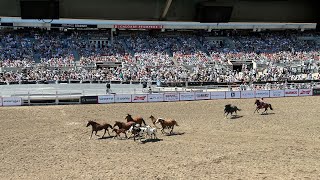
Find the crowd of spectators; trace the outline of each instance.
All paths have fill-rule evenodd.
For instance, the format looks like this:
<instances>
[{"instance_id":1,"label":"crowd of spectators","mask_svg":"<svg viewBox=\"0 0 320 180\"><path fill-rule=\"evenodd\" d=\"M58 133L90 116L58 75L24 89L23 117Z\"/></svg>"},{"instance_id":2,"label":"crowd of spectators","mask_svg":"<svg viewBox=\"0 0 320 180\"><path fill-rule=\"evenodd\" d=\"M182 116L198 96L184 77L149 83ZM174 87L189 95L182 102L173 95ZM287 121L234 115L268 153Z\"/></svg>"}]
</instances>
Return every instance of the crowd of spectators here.
<instances>
[{"instance_id":1,"label":"crowd of spectators","mask_svg":"<svg viewBox=\"0 0 320 180\"><path fill-rule=\"evenodd\" d=\"M33 30L21 30L17 31L0 31L0 81L43 80L102 80L125 81L159 81L170 82L193 81L228 82L245 81L249 82L264 81L319 79L320 53L320 46L313 40L305 41L301 37L307 36L317 36L316 33L291 31L265 32L233 31L222 31L209 33L179 32L166 32L152 33L145 31L119 32L111 38L108 31L55 31ZM232 61L254 61L255 67L244 64L240 69L234 70L230 66ZM96 62L121 62L121 66L110 68L95 68ZM109 43L101 47L88 42L92 38L107 38Z\"/></svg>"}]
</instances>

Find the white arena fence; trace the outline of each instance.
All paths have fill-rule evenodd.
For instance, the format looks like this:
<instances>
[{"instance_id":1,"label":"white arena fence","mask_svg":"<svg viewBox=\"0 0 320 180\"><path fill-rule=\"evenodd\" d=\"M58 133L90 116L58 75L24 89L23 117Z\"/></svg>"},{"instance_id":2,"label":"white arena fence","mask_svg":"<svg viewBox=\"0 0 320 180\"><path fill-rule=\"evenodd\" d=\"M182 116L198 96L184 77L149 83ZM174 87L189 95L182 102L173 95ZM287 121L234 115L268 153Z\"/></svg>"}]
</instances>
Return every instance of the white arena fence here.
<instances>
[{"instance_id":1,"label":"white arena fence","mask_svg":"<svg viewBox=\"0 0 320 180\"><path fill-rule=\"evenodd\" d=\"M239 91L225 91L203 92L177 92L163 93L141 94L110 94L95 96L84 96L78 97L76 102L68 103L71 104L98 104L121 103L135 103L158 102L166 102L189 101L205 100L226 99L237 99L260 98L271 98L292 97L311 96L315 96L320 95L320 89L286 89L284 90L261 90ZM10 106L33 105L25 102L21 97L2 97L0 100L0 106ZM56 100L53 104L61 104Z\"/></svg>"}]
</instances>

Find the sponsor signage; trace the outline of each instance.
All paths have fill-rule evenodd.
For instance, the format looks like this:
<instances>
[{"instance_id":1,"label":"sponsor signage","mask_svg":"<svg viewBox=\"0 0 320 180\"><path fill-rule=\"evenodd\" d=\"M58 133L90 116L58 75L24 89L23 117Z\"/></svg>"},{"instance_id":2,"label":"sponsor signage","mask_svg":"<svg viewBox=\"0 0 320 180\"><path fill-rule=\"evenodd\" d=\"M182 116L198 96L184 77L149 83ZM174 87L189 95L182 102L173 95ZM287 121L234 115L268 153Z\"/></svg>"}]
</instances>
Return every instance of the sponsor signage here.
<instances>
[{"instance_id":1,"label":"sponsor signage","mask_svg":"<svg viewBox=\"0 0 320 180\"><path fill-rule=\"evenodd\" d=\"M148 95L144 94L133 94L132 97L132 102L147 102L148 100Z\"/></svg>"},{"instance_id":2,"label":"sponsor signage","mask_svg":"<svg viewBox=\"0 0 320 180\"><path fill-rule=\"evenodd\" d=\"M285 95L285 91L283 90L271 90L269 91L270 93L270 97L284 97Z\"/></svg>"},{"instance_id":3,"label":"sponsor signage","mask_svg":"<svg viewBox=\"0 0 320 180\"><path fill-rule=\"evenodd\" d=\"M196 100L207 100L211 98L210 93L211 92L196 92L195 94Z\"/></svg>"},{"instance_id":4,"label":"sponsor signage","mask_svg":"<svg viewBox=\"0 0 320 180\"><path fill-rule=\"evenodd\" d=\"M287 97L298 96L298 89L285 89L285 96Z\"/></svg>"},{"instance_id":5,"label":"sponsor signage","mask_svg":"<svg viewBox=\"0 0 320 180\"><path fill-rule=\"evenodd\" d=\"M173 93L168 93L164 94L164 101L179 101L179 94Z\"/></svg>"},{"instance_id":6,"label":"sponsor signage","mask_svg":"<svg viewBox=\"0 0 320 180\"><path fill-rule=\"evenodd\" d=\"M299 96L312 96L312 89L299 89Z\"/></svg>"},{"instance_id":7,"label":"sponsor signage","mask_svg":"<svg viewBox=\"0 0 320 180\"><path fill-rule=\"evenodd\" d=\"M226 92L224 91L219 91L215 92L212 92L210 93L211 99L225 99L226 97Z\"/></svg>"},{"instance_id":8,"label":"sponsor signage","mask_svg":"<svg viewBox=\"0 0 320 180\"><path fill-rule=\"evenodd\" d=\"M97 104L98 102L98 96L81 96L80 101L81 99L81 104Z\"/></svg>"},{"instance_id":9,"label":"sponsor signage","mask_svg":"<svg viewBox=\"0 0 320 180\"><path fill-rule=\"evenodd\" d=\"M0 96L0 106L4 105L2 103L2 98Z\"/></svg>"},{"instance_id":10,"label":"sponsor signage","mask_svg":"<svg viewBox=\"0 0 320 180\"><path fill-rule=\"evenodd\" d=\"M131 95L129 94L116 94L115 97L115 102L132 102L131 97Z\"/></svg>"},{"instance_id":11,"label":"sponsor signage","mask_svg":"<svg viewBox=\"0 0 320 180\"><path fill-rule=\"evenodd\" d=\"M270 93L269 90L259 90L255 91L255 97L258 98L266 97L270 97Z\"/></svg>"},{"instance_id":12,"label":"sponsor signage","mask_svg":"<svg viewBox=\"0 0 320 180\"><path fill-rule=\"evenodd\" d=\"M114 28L121 29L162 29L163 27L163 25L114 25Z\"/></svg>"},{"instance_id":13,"label":"sponsor signage","mask_svg":"<svg viewBox=\"0 0 320 180\"><path fill-rule=\"evenodd\" d=\"M5 106L21 106L22 104L22 98L18 97L3 97L2 100L2 105Z\"/></svg>"},{"instance_id":14,"label":"sponsor signage","mask_svg":"<svg viewBox=\"0 0 320 180\"><path fill-rule=\"evenodd\" d=\"M54 28L61 28L59 27L64 28L97 28L97 25L89 24L51 24L51 27Z\"/></svg>"},{"instance_id":15,"label":"sponsor signage","mask_svg":"<svg viewBox=\"0 0 320 180\"><path fill-rule=\"evenodd\" d=\"M241 98L255 98L255 91L241 91Z\"/></svg>"},{"instance_id":16,"label":"sponsor signage","mask_svg":"<svg viewBox=\"0 0 320 180\"><path fill-rule=\"evenodd\" d=\"M320 95L320 89L318 89L314 88L313 91L313 95L316 96Z\"/></svg>"},{"instance_id":17,"label":"sponsor signage","mask_svg":"<svg viewBox=\"0 0 320 180\"><path fill-rule=\"evenodd\" d=\"M148 97L148 102L160 102L164 101L164 95L162 94L149 94Z\"/></svg>"},{"instance_id":18,"label":"sponsor signage","mask_svg":"<svg viewBox=\"0 0 320 180\"><path fill-rule=\"evenodd\" d=\"M240 91L227 91L226 93L226 97L227 99L232 98L240 98L241 96L241 95Z\"/></svg>"},{"instance_id":19,"label":"sponsor signage","mask_svg":"<svg viewBox=\"0 0 320 180\"><path fill-rule=\"evenodd\" d=\"M180 96L180 100L182 101L195 100L195 94L193 93L181 93L179 94Z\"/></svg>"},{"instance_id":20,"label":"sponsor signage","mask_svg":"<svg viewBox=\"0 0 320 180\"><path fill-rule=\"evenodd\" d=\"M115 101L115 96L113 95L101 95L103 96L98 96L98 103L101 104L114 103Z\"/></svg>"}]
</instances>

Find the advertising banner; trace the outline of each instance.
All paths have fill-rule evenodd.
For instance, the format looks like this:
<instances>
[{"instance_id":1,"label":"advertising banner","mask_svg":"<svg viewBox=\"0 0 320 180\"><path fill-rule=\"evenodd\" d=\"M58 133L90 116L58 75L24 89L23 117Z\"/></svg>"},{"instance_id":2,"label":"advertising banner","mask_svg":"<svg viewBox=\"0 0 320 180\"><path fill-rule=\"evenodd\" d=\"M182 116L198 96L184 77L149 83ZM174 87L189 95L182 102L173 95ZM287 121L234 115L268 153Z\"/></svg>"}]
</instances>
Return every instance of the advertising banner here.
<instances>
[{"instance_id":1,"label":"advertising banner","mask_svg":"<svg viewBox=\"0 0 320 180\"><path fill-rule=\"evenodd\" d=\"M132 102L148 102L148 95L146 94L133 94L132 97Z\"/></svg>"},{"instance_id":2,"label":"advertising banner","mask_svg":"<svg viewBox=\"0 0 320 180\"><path fill-rule=\"evenodd\" d=\"M219 91L215 92L212 92L210 93L211 99L225 99L226 97L226 92L224 91Z\"/></svg>"},{"instance_id":3,"label":"advertising banner","mask_svg":"<svg viewBox=\"0 0 320 180\"><path fill-rule=\"evenodd\" d=\"M80 101L81 99L81 104L97 104L98 102L98 96L81 96Z\"/></svg>"},{"instance_id":4,"label":"advertising banner","mask_svg":"<svg viewBox=\"0 0 320 180\"><path fill-rule=\"evenodd\" d=\"M121 29L162 29L163 27L163 25L114 25L114 28Z\"/></svg>"},{"instance_id":5,"label":"advertising banner","mask_svg":"<svg viewBox=\"0 0 320 180\"><path fill-rule=\"evenodd\" d=\"M21 106L22 104L22 98L18 97L3 97L2 100L2 105L5 106Z\"/></svg>"},{"instance_id":6,"label":"advertising banner","mask_svg":"<svg viewBox=\"0 0 320 180\"><path fill-rule=\"evenodd\" d=\"M179 94L175 93L165 93L164 96L164 101L179 101Z\"/></svg>"},{"instance_id":7,"label":"advertising banner","mask_svg":"<svg viewBox=\"0 0 320 180\"><path fill-rule=\"evenodd\" d=\"M2 98L0 96L0 106L4 105L2 103Z\"/></svg>"},{"instance_id":8,"label":"advertising banner","mask_svg":"<svg viewBox=\"0 0 320 180\"><path fill-rule=\"evenodd\" d=\"M148 102L160 102L164 101L164 95L162 94L149 94L148 97Z\"/></svg>"},{"instance_id":9,"label":"advertising banner","mask_svg":"<svg viewBox=\"0 0 320 180\"><path fill-rule=\"evenodd\" d=\"M259 90L255 91L255 97L258 98L266 97L270 97L270 93L269 90Z\"/></svg>"},{"instance_id":10,"label":"advertising banner","mask_svg":"<svg viewBox=\"0 0 320 180\"><path fill-rule=\"evenodd\" d=\"M287 97L298 96L298 89L285 89L285 96Z\"/></svg>"},{"instance_id":11,"label":"advertising banner","mask_svg":"<svg viewBox=\"0 0 320 180\"><path fill-rule=\"evenodd\" d=\"M270 90L270 97L284 97L285 95L285 91L283 90Z\"/></svg>"},{"instance_id":12,"label":"advertising banner","mask_svg":"<svg viewBox=\"0 0 320 180\"><path fill-rule=\"evenodd\" d=\"M241 98L255 98L255 91L241 91Z\"/></svg>"},{"instance_id":13,"label":"advertising banner","mask_svg":"<svg viewBox=\"0 0 320 180\"><path fill-rule=\"evenodd\" d=\"M115 102L131 102L131 94L116 94L115 97Z\"/></svg>"},{"instance_id":14,"label":"advertising banner","mask_svg":"<svg viewBox=\"0 0 320 180\"><path fill-rule=\"evenodd\" d=\"M312 89L299 89L299 96L312 96Z\"/></svg>"},{"instance_id":15,"label":"advertising banner","mask_svg":"<svg viewBox=\"0 0 320 180\"><path fill-rule=\"evenodd\" d=\"M231 99L234 98L234 99L242 97L241 96L241 95L240 91L227 91L226 93L226 97L227 99Z\"/></svg>"},{"instance_id":16,"label":"advertising banner","mask_svg":"<svg viewBox=\"0 0 320 180\"><path fill-rule=\"evenodd\" d=\"M196 100L207 100L211 98L210 92L196 92L195 95Z\"/></svg>"},{"instance_id":17,"label":"advertising banner","mask_svg":"<svg viewBox=\"0 0 320 180\"><path fill-rule=\"evenodd\" d=\"M98 96L98 103L101 104L114 103L115 101L115 95L101 95L103 96Z\"/></svg>"},{"instance_id":18,"label":"advertising banner","mask_svg":"<svg viewBox=\"0 0 320 180\"><path fill-rule=\"evenodd\" d=\"M186 101L195 100L195 94L193 93L181 93L179 94L180 96L180 101Z\"/></svg>"},{"instance_id":19,"label":"advertising banner","mask_svg":"<svg viewBox=\"0 0 320 180\"><path fill-rule=\"evenodd\" d=\"M313 91L313 95L316 96L320 95L320 89L318 89L314 88Z\"/></svg>"}]
</instances>

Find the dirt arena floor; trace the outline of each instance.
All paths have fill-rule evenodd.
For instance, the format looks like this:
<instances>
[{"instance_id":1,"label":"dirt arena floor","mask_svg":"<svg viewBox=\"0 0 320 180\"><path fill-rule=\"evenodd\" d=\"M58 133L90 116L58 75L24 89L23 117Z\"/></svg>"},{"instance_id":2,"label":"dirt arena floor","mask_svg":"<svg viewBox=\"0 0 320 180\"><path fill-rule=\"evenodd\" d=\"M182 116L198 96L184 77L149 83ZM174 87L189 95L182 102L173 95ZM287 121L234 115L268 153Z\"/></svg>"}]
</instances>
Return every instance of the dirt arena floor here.
<instances>
[{"instance_id":1,"label":"dirt arena floor","mask_svg":"<svg viewBox=\"0 0 320 180\"><path fill-rule=\"evenodd\" d=\"M0 179L130 179L244 179L320 179L320 97L297 97L293 98L270 98L265 100L273 105L274 110L267 115L253 114L254 108L254 99L230 100L217 100L181 102L92 105L0 107L0 116ZM148 118L151 114L157 117L172 118L176 119L179 125L174 129L175 135L167 136L158 132L159 140L141 143L126 139L121 140L110 138L101 139L95 136L90 140L91 127L86 127L86 121L91 119L112 123L116 120L124 121L126 113L144 116L148 125L152 122ZM223 112L226 103L232 103L242 109L238 114L240 118L230 119L224 119ZM98 134L102 135L101 130Z\"/></svg>"}]
</instances>

